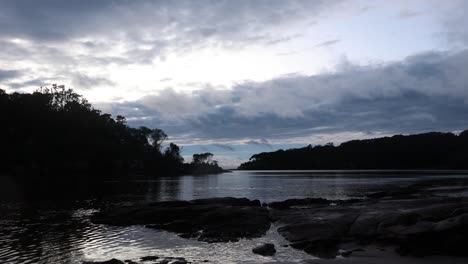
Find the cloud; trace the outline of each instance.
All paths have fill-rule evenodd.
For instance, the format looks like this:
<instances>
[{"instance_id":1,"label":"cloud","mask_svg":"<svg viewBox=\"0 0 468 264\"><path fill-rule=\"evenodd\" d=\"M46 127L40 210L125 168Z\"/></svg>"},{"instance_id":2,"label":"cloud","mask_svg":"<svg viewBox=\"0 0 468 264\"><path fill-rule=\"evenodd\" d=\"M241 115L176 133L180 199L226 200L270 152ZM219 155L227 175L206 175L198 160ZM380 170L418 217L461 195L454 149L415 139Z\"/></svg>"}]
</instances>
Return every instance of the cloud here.
<instances>
[{"instance_id":1,"label":"cloud","mask_svg":"<svg viewBox=\"0 0 468 264\"><path fill-rule=\"evenodd\" d=\"M244 143L248 144L246 145L252 145L261 146L269 148L272 148L272 145L267 141L269 140L262 138L264 139L257 140L259 141L254 140L250 140Z\"/></svg>"},{"instance_id":2,"label":"cloud","mask_svg":"<svg viewBox=\"0 0 468 264\"><path fill-rule=\"evenodd\" d=\"M51 41L92 38L99 35L138 40L156 48L168 39L183 44L194 43L208 39L235 42L258 38L263 39L265 43L284 38L276 36L270 37L269 29L293 22L305 19L335 4L340 1L321 1L293 0L289 1L273 0L269 1L265 0L251 1L246 0L232 1L211 1L207 0L191 1L137 1L113 0L91 1L72 1L49 0L40 2L23 0L6 0L0 2L0 34L4 36L25 38L43 41ZM92 41L84 41L90 48L94 46Z\"/></svg>"},{"instance_id":3,"label":"cloud","mask_svg":"<svg viewBox=\"0 0 468 264\"><path fill-rule=\"evenodd\" d=\"M68 1L54 0L37 1L21 0L0 0L0 65L10 65L12 69L25 65L31 70L27 80L40 78L55 83L60 83L77 88L108 86L112 83L101 76L115 70L115 66L130 67L137 65L153 65L169 58L180 57L202 50L237 50L252 46L269 46L291 41L301 37L301 29L296 29L295 25L307 23L311 19L333 8L343 0L314 1L300 0L283 1L279 0L262 0L216 1L206 0L192 1L188 0L174 1L165 0L155 1L150 0L134 1L118 0L84 1L72 0ZM18 84L25 80L14 80ZM100 76L89 76L95 73Z\"/></svg>"},{"instance_id":4,"label":"cloud","mask_svg":"<svg viewBox=\"0 0 468 264\"><path fill-rule=\"evenodd\" d=\"M30 79L32 80L23 81L19 81L11 82L7 84L10 88L15 89L29 87L33 87L37 89L38 88L49 85L46 80L38 79Z\"/></svg>"},{"instance_id":5,"label":"cloud","mask_svg":"<svg viewBox=\"0 0 468 264\"><path fill-rule=\"evenodd\" d=\"M20 74L20 72L15 70L0 70L0 81L2 81L14 78L19 76Z\"/></svg>"},{"instance_id":6,"label":"cloud","mask_svg":"<svg viewBox=\"0 0 468 264\"><path fill-rule=\"evenodd\" d=\"M235 151L235 148L232 146L225 144L221 144L217 143L212 145L214 146L224 150L231 151Z\"/></svg>"},{"instance_id":7,"label":"cloud","mask_svg":"<svg viewBox=\"0 0 468 264\"><path fill-rule=\"evenodd\" d=\"M440 34L446 41L449 46L460 46L463 48L468 48L468 31L466 26L468 23L468 16L466 16L468 9L468 1L463 0L445 1L440 1L434 0L430 2L435 8L438 12L438 18L441 22L442 28Z\"/></svg>"},{"instance_id":8,"label":"cloud","mask_svg":"<svg viewBox=\"0 0 468 264\"><path fill-rule=\"evenodd\" d=\"M467 128L468 108L468 50L454 53L444 52L429 52L407 57L404 61L384 64L361 66L347 62L339 71L314 75L289 75L263 82L244 82L222 90L207 88L185 93L168 89L154 95L145 96L133 102L115 103L112 109L113 113L126 115L131 118L141 117L130 123L136 125L144 125L162 128L176 139L187 142L206 142L210 140L227 143L232 142L252 142L259 138L267 138L275 142L304 143L314 135L350 132L381 133L404 133L434 130L458 130Z\"/></svg>"},{"instance_id":9,"label":"cloud","mask_svg":"<svg viewBox=\"0 0 468 264\"><path fill-rule=\"evenodd\" d=\"M406 10L402 10L398 13L398 17L402 19L408 19L422 15L423 13L411 10L405 9Z\"/></svg>"},{"instance_id":10,"label":"cloud","mask_svg":"<svg viewBox=\"0 0 468 264\"><path fill-rule=\"evenodd\" d=\"M114 85L114 82L104 77L92 76L78 72L74 73L71 81L72 85L76 88L87 89L91 89L96 86L110 86Z\"/></svg>"},{"instance_id":11,"label":"cloud","mask_svg":"<svg viewBox=\"0 0 468 264\"><path fill-rule=\"evenodd\" d=\"M340 40L338 39L333 39L335 40L331 40L320 43L314 46L317 47L326 47L334 45L340 42Z\"/></svg>"}]
</instances>

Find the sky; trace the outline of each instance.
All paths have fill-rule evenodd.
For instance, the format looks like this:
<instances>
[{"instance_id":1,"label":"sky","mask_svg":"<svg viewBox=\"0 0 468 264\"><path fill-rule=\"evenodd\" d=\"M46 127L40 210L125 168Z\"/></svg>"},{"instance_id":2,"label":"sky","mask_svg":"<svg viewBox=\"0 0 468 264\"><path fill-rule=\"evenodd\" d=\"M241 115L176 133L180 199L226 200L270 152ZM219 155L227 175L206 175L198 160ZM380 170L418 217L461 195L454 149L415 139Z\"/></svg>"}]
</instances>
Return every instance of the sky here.
<instances>
[{"instance_id":1,"label":"sky","mask_svg":"<svg viewBox=\"0 0 468 264\"><path fill-rule=\"evenodd\" d=\"M0 88L10 92L31 92L42 86L62 84L85 96L96 108L108 113L126 116L129 125L163 129L169 136L168 141L182 146L182 153L188 162L194 153L211 152L223 167L234 168L256 153L332 142L338 144L348 140L433 131L461 131L468 128L468 0L400 0L372 1L350 0L194 0L190 1L66 0L1 0L0 5Z\"/></svg>"}]
</instances>

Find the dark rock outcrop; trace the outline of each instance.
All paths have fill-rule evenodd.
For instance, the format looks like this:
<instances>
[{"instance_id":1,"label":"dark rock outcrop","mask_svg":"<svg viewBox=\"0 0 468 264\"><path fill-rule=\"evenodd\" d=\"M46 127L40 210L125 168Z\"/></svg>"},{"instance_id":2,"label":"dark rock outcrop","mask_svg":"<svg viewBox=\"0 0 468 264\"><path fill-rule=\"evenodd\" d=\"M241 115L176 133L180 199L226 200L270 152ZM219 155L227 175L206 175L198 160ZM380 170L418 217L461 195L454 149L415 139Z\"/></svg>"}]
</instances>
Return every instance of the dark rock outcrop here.
<instances>
[{"instance_id":1,"label":"dark rock outcrop","mask_svg":"<svg viewBox=\"0 0 468 264\"><path fill-rule=\"evenodd\" d=\"M143 256L145 257L141 257L140 260L141 261L154 261L160 258L161 257L155 256Z\"/></svg>"},{"instance_id":2,"label":"dark rock outcrop","mask_svg":"<svg viewBox=\"0 0 468 264\"><path fill-rule=\"evenodd\" d=\"M263 256L273 256L276 252L276 250L274 244L269 243L265 243L265 244L258 246L252 249L252 252Z\"/></svg>"},{"instance_id":3,"label":"dark rock outcrop","mask_svg":"<svg viewBox=\"0 0 468 264\"><path fill-rule=\"evenodd\" d=\"M210 242L222 242L237 241L241 238L247 238L260 237L269 229L270 225L268 210L260 205L258 200L251 201L245 198L220 198L202 199L190 201L174 201L153 203L148 205L123 207L106 210L93 216L93 222L114 225L144 225L149 228L159 229L179 233L182 237L189 238L196 238L201 241Z\"/></svg>"},{"instance_id":4,"label":"dark rock outcrop","mask_svg":"<svg viewBox=\"0 0 468 264\"><path fill-rule=\"evenodd\" d=\"M126 263L122 261L114 258L107 261L103 261L91 262L83 262L83 264L124 264Z\"/></svg>"},{"instance_id":5,"label":"dark rock outcrop","mask_svg":"<svg viewBox=\"0 0 468 264\"><path fill-rule=\"evenodd\" d=\"M116 225L140 225L178 233L183 238L193 238L207 242L220 242L237 241L242 238L251 238L263 236L270 227L270 222L274 222L279 233L289 242L290 246L321 258L334 258L339 255L350 256L355 251L346 247L374 244L394 247L399 254L416 256L437 255L468 256L466 248L468 241L468 198L460 198L446 197L435 194L426 185L420 184L400 189L383 191L367 195L368 199L337 200L333 201L320 198L294 199L271 203L266 207L261 205L258 200L252 201L245 198L217 198L188 201L177 201L161 202L145 205L114 208L95 214L92 219L96 223ZM275 254L274 245L267 244L251 250L255 253L263 255ZM170 263L168 259L155 259L161 263Z\"/></svg>"},{"instance_id":6,"label":"dark rock outcrop","mask_svg":"<svg viewBox=\"0 0 468 264\"><path fill-rule=\"evenodd\" d=\"M468 256L465 246L468 242L468 213L465 213L468 203L468 198L454 198L429 195L423 191L417 192L414 187L407 189L374 193L368 200L336 201L324 201L317 199L288 200L270 205L270 217L278 226L278 232L289 241L291 246L321 258L335 258L341 250L343 256L349 256L353 252L340 246L347 243L360 244L376 243L397 247L397 252L403 255L423 256L428 255L459 255Z\"/></svg>"},{"instance_id":7,"label":"dark rock outcrop","mask_svg":"<svg viewBox=\"0 0 468 264\"><path fill-rule=\"evenodd\" d=\"M184 258L182 257L168 257L148 256L144 256L146 257L141 257L140 259L143 263L162 264L186 264L191 263ZM82 264L134 264L138 264L138 262L135 262L131 260L127 260L123 261L113 258L113 259L106 261L99 262L99 261L95 262L91 261L92 262L82 262ZM204 261L202 262L206 262L208 261Z\"/></svg>"}]
</instances>

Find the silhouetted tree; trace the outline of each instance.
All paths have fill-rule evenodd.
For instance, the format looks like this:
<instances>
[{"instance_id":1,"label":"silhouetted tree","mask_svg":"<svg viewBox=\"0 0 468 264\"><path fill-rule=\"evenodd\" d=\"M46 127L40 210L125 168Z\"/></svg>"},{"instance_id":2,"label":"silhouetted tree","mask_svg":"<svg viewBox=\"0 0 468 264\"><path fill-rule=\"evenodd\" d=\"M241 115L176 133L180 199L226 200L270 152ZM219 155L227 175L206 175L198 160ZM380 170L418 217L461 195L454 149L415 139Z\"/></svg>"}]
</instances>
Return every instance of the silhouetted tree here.
<instances>
[{"instance_id":1,"label":"silhouetted tree","mask_svg":"<svg viewBox=\"0 0 468 264\"><path fill-rule=\"evenodd\" d=\"M208 153L194 154L193 155L193 159L192 163L198 164L203 163L209 163L209 162L214 155L212 153L206 152Z\"/></svg>"},{"instance_id":2,"label":"silhouetted tree","mask_svg":"<svg viewBox=\"0 0 468 264\"><path fill-rule=\"evenodd\" d=\"M32 93L9 93L0 89L0 175L15 175L15 180L22 184L37 188L42 187L46 189L54 186L67 187L79 186L78 182L98 182L112 178L118 178L124 176L145 174L149 176L154 176L190 173L190 168L184 165L179 146L172 143L162 152L161 147L168 136L162 129L142 127L136 128L127 126L125 117L120 115L113 119L111 115L94 109L84 97L63 86L54 84L51 88L43 87Z\"/></svg>"},{"instance_id":3,"label":"silhouetted tree","mask_svg":"<svg viewBox=\"0 0 468 264\"><path fill-rule=\"evenodd\" d=\"M468 169L468 129L458 135L451 133L439 133L435 132L408 136L397 135L390 137L362 140L354 140L343 143L337 147L329 143L325 145L309 146L301 148L261 153L252 155L248 162L242 163L238 169L252 169L257 170L262 169Z\"/></svg>"}]
</instances>

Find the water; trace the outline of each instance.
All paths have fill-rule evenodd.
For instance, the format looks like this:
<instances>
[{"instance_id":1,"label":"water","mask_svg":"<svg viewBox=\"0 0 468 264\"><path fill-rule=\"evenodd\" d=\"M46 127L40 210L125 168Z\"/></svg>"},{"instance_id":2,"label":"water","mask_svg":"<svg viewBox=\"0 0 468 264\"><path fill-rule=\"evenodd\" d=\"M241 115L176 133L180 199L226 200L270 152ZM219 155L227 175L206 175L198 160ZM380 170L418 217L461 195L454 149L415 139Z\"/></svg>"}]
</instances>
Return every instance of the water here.
<instances>
[{"instance_id":1,"label":"water","mask_svg":"<svg viewBox=\"0 0 468 264\"><path fill-rule=\"evenodd\" d=\"M112 258L138 260L139 257L151 255L182 257L194 262L208 260L212 263L269 263L273 262L288 263L300 263L313 257L288 247L280 247L288 243L276 232L274 227L262 238L231 243L208 244L194 240L180 238L174 234L163 231L147 229L141 226L117 227L93 224L89 219L92 214L104 206L109 206L132 203L141 203L168 200L187 200L201 198L233 196L260 200L264 202L278 201L292 198L321 197L329 199L347 199L360 196L364 193L382 190L394 186L404 186L422 181L457 178L468 178L468 172L438 171L250 171L236 171L231 173L203 176L186 176L153 180L143 180L123 183L117 182L108 182L100 195L71 200L24 202L1 202L0 207L0 263L80 263L84 260L106 260ZM253 246L265 242L276 243L278 252L274 257L263 257L250 253ZM456 189L448 189L441 187L440 191L447 190L452 195L467 195L463 192L457 193Z\"/></svg>"}]
</instances>

